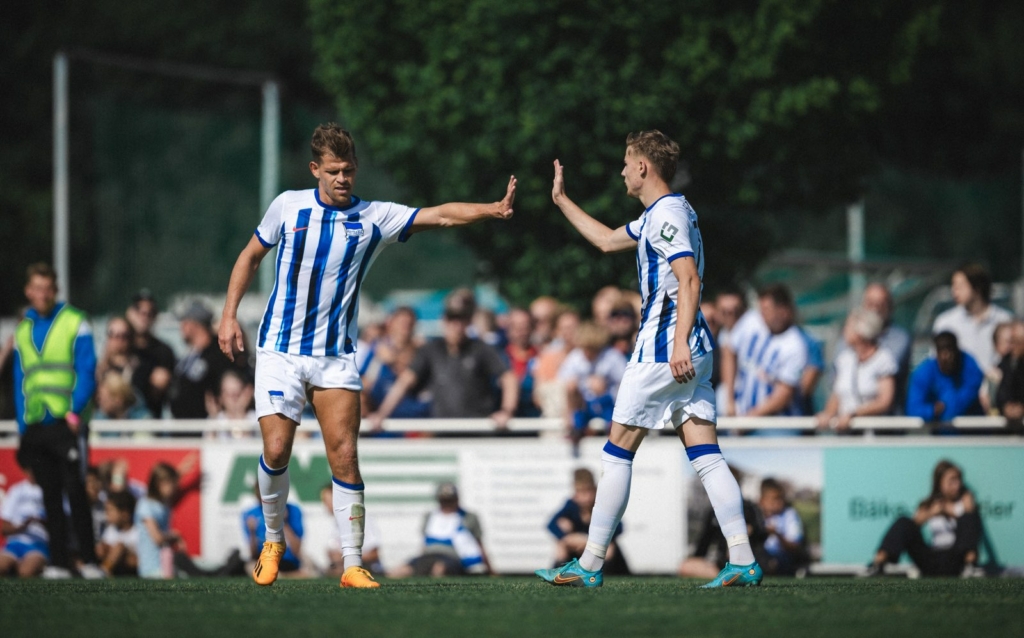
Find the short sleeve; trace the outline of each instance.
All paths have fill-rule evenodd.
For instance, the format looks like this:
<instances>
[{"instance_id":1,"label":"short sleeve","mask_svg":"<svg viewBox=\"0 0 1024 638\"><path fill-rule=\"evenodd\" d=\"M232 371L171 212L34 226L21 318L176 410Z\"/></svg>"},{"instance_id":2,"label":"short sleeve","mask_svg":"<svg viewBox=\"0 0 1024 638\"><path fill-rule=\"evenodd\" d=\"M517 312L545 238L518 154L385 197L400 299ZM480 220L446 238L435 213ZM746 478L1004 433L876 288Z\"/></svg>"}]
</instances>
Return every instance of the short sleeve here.
<instances>
[{"instance_id":1,"label":"short sleeve","mask_svg":"<svg viewBox=\"0 0 1024 638\"><path fill-rule=\"evenodd\" d=\"M262 245L267 248L274 246L280 241L282 235L283 223L284 194L281 194L272 201L265 214L263 219L255 231L255 235Z\"/></svg>"},{"instance_id":2,"label":"short sleeve","mask_svg":"<svg viewBox=\"0 0 1024 638\"><path fill-rule=\"evenodd\" d=\"M685 257L694 257L694 251L690 237L690 222L689 217L681 207L670 204L665 204L656 207L650 211L648 225L645 229L645 236L656 253L669 262Z\"/></svg>"},{"instance_id":3,"label":"short sleeve","mask_svg":"<svg viewBox=\"0 0 1024 638\"><path fill-rule=\"evenodd\" d=\"M637 218L639 219L633 221L626 224L625 229L630 238L635 241L639 241L642 225L642 218Z\"/></svg>"},{"instance_id":4,"label":"short sleeve","mask_svg":"<svg viewBox=\"0 0 1024 638\"><path fill-rule=\"evenodd\" d=\"M16 504L15 506L16 495L13 489L7 493L6 497L0 503L0 519L2 519L17 524L21 522L14 520Z\"/></svg>"},{"instance_id":5,"label":"short sleeve","mask_svg":"<svg viewBox=\"0 0 1024 638\"><path fill-rule=\"evenodd\" d=\"M580 362L582 355L579 350L574 350L568 354L558 370L557 375L558 380L565 382L576 380L587 371L581 369Z\"/></svg>"},{"instance_id":6,"label":"short sleeve","mask_svg":"<svg viewBox=\"0 0 1024 638\"><path fill-rule=\"evenodd\" d=\"M786 340L779 354L780 364L774 375L777 380L784 384L795 388L799 386L803 371L807 364L807 347L801 336L789 331L786 335Z\"/></svg>"},{"instance_id":7,"label":"short sleeve","mask_svg":"<svg viewBox=\"0 0 1024 638\"><path fill-rule=\"evenodd\" d=\"M896 375L899 369L898 363L892 353L883 348L878 348L878 360L876 368L876 376L880 378Z\"/></svg>"},{"instance_id":8,"label":"short sleeve","mask_svg":"<svg viewBox=\"0 0 1024 638\"><path fill-rule=\"evenodd\" d=\"M798 514L793 508L788 508L782 517L783 521L783 528L780 532L781 536L787 541L791 543L800 543L803 539L803 526Z\"/></svg>"},{"instance_id":9,"label":"short sleeve","mask_svg":"<svg viewBox=\"0 0 1024 638\"><path fill-rule=\"evenodd\" d=\"M375 220L374 220L381 232L383 242L387 244L407 241L409 237L409 232L420 209L389 202L380 202L375 204L381 207Z\"/></svg>"},{"instance_id":10,"label":"short sleeve","mask_svg":"<svg viewBox=\"0 0 1024 638\"><path fill-rule=\"evenodd\" d=\"M149 499L146 499L139 501L135 509L134 520L136 524L140 524L149 519L155 519L157 518L153 510L152 503Z\"/></svg>"},{"instance_id":11,"label":"short sleeve","mask_svg":"<svg viewBox=\"0 0 1024 638\"><path fill-rule=\"evenodd\" d=\"M114 525L108 525L104 530L102 534L101 541L107 545L114 545L119 541L118 531Z\"/></svg>"}]
</instances>

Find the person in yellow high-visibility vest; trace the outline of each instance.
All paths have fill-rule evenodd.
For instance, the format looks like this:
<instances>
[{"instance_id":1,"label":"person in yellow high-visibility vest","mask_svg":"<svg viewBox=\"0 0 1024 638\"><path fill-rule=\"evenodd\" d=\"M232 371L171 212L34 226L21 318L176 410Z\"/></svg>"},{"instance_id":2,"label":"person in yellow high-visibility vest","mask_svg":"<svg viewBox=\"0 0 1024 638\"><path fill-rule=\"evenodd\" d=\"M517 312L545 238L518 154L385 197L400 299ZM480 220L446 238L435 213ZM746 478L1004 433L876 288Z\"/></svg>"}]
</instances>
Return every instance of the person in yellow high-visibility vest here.
<instances>
[{"instance_id":1,"label":"person in yellow high-visibility vest","mask_svg":"<svg viewBox=\"0 0 1024 638\"><path fill-rule=\"evenodd\" d=\"M87 460L86 433L83 415L87 414L95 389L96 359L91 327L84 313L68 304L56 302L57 285L56 274L49 265L40 263L29 266L25 293L30 305L24 320L18 324L15 335L14 374L15 405L20 437L18 462L31 470L43 492L51 564L43 576L69 577L74 567L69 553L68 524L63 505L64 495L68 497L81 566L77 570L83 577L102 577L103 573L97 565L91 510L85 493L83 463Z\"/></svg>"}]
</instances>

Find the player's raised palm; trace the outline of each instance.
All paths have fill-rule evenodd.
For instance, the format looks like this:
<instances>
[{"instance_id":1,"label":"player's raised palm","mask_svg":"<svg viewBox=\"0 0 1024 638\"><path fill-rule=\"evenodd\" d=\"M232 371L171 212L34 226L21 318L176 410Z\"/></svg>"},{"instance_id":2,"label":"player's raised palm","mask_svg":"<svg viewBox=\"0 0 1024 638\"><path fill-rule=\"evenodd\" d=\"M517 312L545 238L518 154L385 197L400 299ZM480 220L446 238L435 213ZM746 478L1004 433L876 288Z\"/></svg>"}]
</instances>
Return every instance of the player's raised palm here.
<instances>
[{"instance_id":1,"label":"player's raised palm","mask_svg":"<svg viewBox=\"0 0 1024 638\"><path fill-rule=\"evenodd\" d=\"M511 218L514 212L512 206L514 202L517 182L516 177L511 175L507 188L505 197L499 202L499 216L503 219L507 219Z\"/></svg>"},{"instance_id":2,"label":"player's raised palm","mask_svg":"<svg viewBox=\"0 0 1024 638\"><path fill-rule=\"evenodd\" d=\"M563 168L558 159L554 160L554 171L555 169L552 191L552 199L557 205L561 198L565 197L564 181L563 174Z\"/></svg>"}]
</instances>

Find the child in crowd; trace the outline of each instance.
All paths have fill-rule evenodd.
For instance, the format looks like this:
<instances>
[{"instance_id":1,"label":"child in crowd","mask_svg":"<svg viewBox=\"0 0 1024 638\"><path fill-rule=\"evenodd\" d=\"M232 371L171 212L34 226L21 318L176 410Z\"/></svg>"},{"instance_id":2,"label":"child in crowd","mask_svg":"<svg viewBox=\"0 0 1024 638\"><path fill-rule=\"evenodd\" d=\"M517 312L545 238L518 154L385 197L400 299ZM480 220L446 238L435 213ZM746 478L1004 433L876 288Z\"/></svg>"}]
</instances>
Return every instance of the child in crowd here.
<instances>
[{"instance_id":1,"label":"child in crowd","mask_svg":"<svg viewBox=\"0 0 1024 638\"><path fill-rule=\"evenodd\" d=\"M105 508L107 524L97 545L97 556L104 571L110 576L132 576L137 574L138 564L138 529L134 524L135 498L129 491L111 492L106 499Z\"/></svg>"},{"instance_id":2,"label":"child in crowd","mask_svg":"<svg viewBox=\"0 0 1024 638\"><path fill-rule=\"evenodd\" d=\"M134 523L139 529L137 545L138 575L144 578L170 578L174 576L173 561L173 549L181 540L180 532L171 529L170 520L171 508L177 499L179 490L179 472L169 464L162 462L155 464L151 472L146 496L137 503L134 514Z\"/></svg>"},{"instance_id":3,"label":"child in crowd","mask_svg":"<svg viewBox=\"0 0 1024 638\"><path fill-rule=\"evenodd\" d=\"M12 485L0 505L0 530L6 538L6 543L0 550L0 577L15 573L21 577L33 577L42 574L49 559L48 534L44 523L45 517L42 489L36 482L32 470L22 467L26 478Z\"/></svg>"},{"instance_id":4,"label":"child in crowd","mask_svg":"<svg viewBox=\"0 0 1024 638\"><path fill-rule=\"evenodd\" d=\"M802 521L794 508L786 501L784 487L774 478L766 478L761 482L760 505L764 518L764 524L767 535L763 547L766 557L758 560L766 573L776 575L794 575L799 567L805 563L804 534Z\"/></svg>"}]
</instances>

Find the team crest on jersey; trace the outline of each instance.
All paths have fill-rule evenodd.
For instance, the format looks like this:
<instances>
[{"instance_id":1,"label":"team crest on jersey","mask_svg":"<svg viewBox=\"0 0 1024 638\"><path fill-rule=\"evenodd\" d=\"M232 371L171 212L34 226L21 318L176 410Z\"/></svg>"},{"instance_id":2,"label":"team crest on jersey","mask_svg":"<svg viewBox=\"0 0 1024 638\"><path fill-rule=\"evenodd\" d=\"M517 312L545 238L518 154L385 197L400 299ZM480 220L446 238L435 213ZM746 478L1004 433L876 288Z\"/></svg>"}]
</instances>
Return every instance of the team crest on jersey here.
<instances>
[{"instance_id":1,"label":"team crest on jersey","mask_svg":"<svg viewBox=\"0 0 1024 638\"><path fill-rule=\"evenodd\" d=\"M362 224L357 223L353 222L347 222L343 225L345 225L346 232L346 236L351 237L362 237L364 234L364 230Z\"/></svg>"},{"instance_id":2,"label":"team crest on jersey","mask_svg":"<svg viewBox=\"0 0 1024 638\"><path fill-rule=\"evenodd\" d=\"M679 230L676 226L672 225L668 222L665 222L662 227L660 233L661 237L667 242L671 244Z\"/></svg>"}]
</instances>

